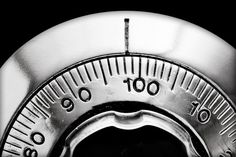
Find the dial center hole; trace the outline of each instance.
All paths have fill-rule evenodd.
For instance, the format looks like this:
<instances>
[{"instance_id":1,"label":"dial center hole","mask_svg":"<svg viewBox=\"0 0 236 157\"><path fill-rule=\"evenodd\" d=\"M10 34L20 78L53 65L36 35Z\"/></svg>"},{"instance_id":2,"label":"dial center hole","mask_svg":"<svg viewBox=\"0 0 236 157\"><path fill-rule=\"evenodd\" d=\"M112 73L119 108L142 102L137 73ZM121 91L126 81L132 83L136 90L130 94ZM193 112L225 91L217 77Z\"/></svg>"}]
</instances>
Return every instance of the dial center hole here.
<instances>
[{"instance_id":1,"label":"dial center hole","mask_svg":"<svg viewBox=\"0 0 236 157\"><path fill-rule=\"evenodd\" d=\"M147 157L174 157L172 156L179 157L187 157L187 153L184 144L175 137L167 132L161 129L155 127L149 126L145 126L140 128L132 130L123 130L113 127L109 127L101 130L89 136L82 141L77 145L73 155L73 157L78 157L76 156L85 157L95 157L99 156L104 157Z\"/></svg>"}]
</instances>

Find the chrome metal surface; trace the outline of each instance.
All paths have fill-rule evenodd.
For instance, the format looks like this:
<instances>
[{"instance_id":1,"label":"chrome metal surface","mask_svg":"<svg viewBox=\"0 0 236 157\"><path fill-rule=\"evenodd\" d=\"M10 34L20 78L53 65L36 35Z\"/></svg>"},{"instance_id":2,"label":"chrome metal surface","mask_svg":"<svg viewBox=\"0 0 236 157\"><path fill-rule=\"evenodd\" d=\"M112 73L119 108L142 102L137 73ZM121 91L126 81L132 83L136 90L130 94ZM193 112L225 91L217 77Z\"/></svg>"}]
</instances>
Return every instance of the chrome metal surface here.
<instances>
[{"instance_id":1,"label":"chrome metal surface","mask_svg":"<svg viewBox=\"0 0 236 157\"><path fill-rule=\"evenodd\" d=\"M72 132L67 138L65 143L66 143L63 151L61 157L66 156L71 157L69 156L73 156L75 150L77 145L83 140L90 135L95 133L98 131L111 126L122 129L126 130L130 130L142 127L147 125L152 126L154 126L162 129L172 134L182 142L185 146L186 151L190 157L199 156L199 155L194 148L191 139L190 135L188 133L182 126L175 122L170 119L169 118L157 113L149 111L143 111L140 111L132 113L121 113L112 111L106 112L89 119L82 124L73 131Z\"/></svg>"},{"instance_id":2,"label":"chrome metal surface","mask_svg":"<svg viewBox=\"0 0 236 157\"><path fill-rule=\"evenodd\" d=\"M2 156L46 156L50 154L68 129L80 127L86 120L77 122L83 115L97 107L102 107L97 114L110 113L114 115L118 112L115 104L121 102L129 106L129 102L141 102L145 104L137 112L144 110L148 112L153 112L149 105L166 112L157 118L155 126L163 129L160 117L165 116L174 125L163 125L171 127L169 131L175 135L176 127L188 129L178 134L187 136L177 136L182 142L187 140L186 149L191 150L188 156L200 154L195 146L191 144L189 132L193 133L200 142L204 150L208 156L236 156L236 86L235 82L236 70L236 53L234 48L221 39L203 29L184 21L162 15L140 12L111 12L86 16L67 22L50 29L34 38L19 49L11 57L1 68L0 75L0 94L1 124L0 131ZM108 107L102 108L105 103L109 103ZM120 115L126 116L125 112ZM122 124L116 126L121 128ZM155 113L155 115L164 113Z\"/></svg>"}]
</instances>

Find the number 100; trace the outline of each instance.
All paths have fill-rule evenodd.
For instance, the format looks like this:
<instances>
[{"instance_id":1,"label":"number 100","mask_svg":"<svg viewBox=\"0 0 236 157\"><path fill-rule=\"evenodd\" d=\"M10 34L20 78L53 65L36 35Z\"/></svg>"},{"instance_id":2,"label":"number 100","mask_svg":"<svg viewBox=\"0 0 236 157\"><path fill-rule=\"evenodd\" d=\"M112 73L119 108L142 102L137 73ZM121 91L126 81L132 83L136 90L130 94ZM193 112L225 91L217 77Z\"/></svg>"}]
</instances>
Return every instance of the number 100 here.
<instances>
[{"instance_id":1,"label":"number 100","mask_svg":"<svg viewBox=\"0 0 236 157\"><path fill-rule=\"evenodd\" d=\"M144 89L146 89L148 94L152 96L156 95L159 91L159 83L155 80L149 81L151 82L146 82L144 78L140 77L134 79L128 78L124 80L123 79L123 83L127 84L127 88L130 93L132 89L138 93L140 93L146 90Z\"/></svg>"}]
</instances>

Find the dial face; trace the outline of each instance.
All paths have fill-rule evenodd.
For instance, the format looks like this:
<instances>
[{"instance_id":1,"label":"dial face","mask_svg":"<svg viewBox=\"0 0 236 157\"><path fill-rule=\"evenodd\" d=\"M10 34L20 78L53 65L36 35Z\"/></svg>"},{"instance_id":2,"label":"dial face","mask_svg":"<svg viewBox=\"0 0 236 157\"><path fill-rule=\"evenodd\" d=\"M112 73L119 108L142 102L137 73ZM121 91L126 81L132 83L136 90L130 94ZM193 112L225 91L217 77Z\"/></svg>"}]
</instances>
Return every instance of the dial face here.
<instances>
[{"instance_id":1,"label":"dial face","mask_svg":"<svg viewBox=\"0 0 236 157\"><path fill-rule=\"evenodd\" d=\"M109 103L111 107L107 110L112 110L120 104L127 105L130 104L125 102L138 102L143 103L164 111L183 122L183 126L189 129L198 139L209 156L219 157L228 156L235 156L236 148L236 116L235 109L229 100L219 91L217 86L212 83L202 75L189 67L155 56L145 54L127 53L116 53L97 57L82 61L65 69L53 77L38 88L25 103L21 106L9 125L3 140L2 149L2 156L20 156L29 157L46 156L50 154L60 138L69 128L73 127L75 121L82 117L87 113L92 111L103 104Z\"/></svg>"}]
</instances>

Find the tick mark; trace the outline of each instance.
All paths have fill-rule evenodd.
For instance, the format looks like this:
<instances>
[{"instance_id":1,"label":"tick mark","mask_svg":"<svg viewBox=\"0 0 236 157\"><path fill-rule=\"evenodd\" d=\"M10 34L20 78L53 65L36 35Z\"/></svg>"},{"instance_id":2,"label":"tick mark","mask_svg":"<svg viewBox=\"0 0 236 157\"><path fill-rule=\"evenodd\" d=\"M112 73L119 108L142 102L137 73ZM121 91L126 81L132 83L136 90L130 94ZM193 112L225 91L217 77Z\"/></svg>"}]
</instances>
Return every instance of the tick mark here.
<instances>
[{"instance_id":1,"label":"tick mark","mask_svg":"<svg viewBox=\"0 0 236 157\"><path fill-rule=\"evenodd\" d=\"M236 135L236 130L233 130L228 136L228 137L232 137L232 136Z\"/></svg>"},{"instance_id":2,"label":"tick mark","mask_svg":"<svg viewBox=\"0 0 236 157\"><path fill-rule=\"evenodd\" d=\"M31 102L32 106L46 118L49 118L49 115L44 111L37 105L36 106L36 102L35 104L32 100Z\"/></svg>"},{"instance_id":3,"label":"tick mark","mask_svg":"<svg viewBox=\"0 0 236 157\"><path fill-rule=\"evenodd\" d=\"M182 87L185 80L187 74L187 70L185 70L185 72L181 82L180 87Z\"/></svg>"},{"instance_id":4,"label":"tick mark","mask_svg":"<svg viewBox=\"0 0 236 157\"><path fill-rule=\"evenodd\" d=\"M26 128L30 130L31 130L31 128L20 121L18 120L16 120L17 122Z\"/></svg>"},{"instance_id":5,"label":"tick mark","mask_svg":"<svg viewBox=\"0 0 236 157\"><path fill-rule=\"evenodd\" d=\"M73 90L66 79L64 75L62 75L62 77L65 83L69 89L71 93L74 97L76 100L77 97L74 92Z\"/></svg>"},{"instance_id":6,"label":"tick mark","mask_svg":"<svg viewBox=\"0 0 236 157\"><path fill-rule=\"evenodd\" d=\"M58 81L59 80L55 79L56 84L57 84L61 91L65 94L66 93L62 86L61 85Z\"/></svg>"},{"instance_id":7,"label":"tick mark","mask_svg":"<svg viewBox=\"0 0 236 157\"><path fill-rule=\"evenodd\" d=\"M224 98L213 111L213 114L216 114L221 108L224 104L225 102Z\"/></svg>"},{"instance_id":8,"label":"tick mark","mask_svg":"<svg viewBox=\"0 0 236 157\"><path fill-rule=\"evenodd\" d=\"M50 107L39 95L36 95L35 99L40 102L41 102L41 104L47 108L51 108Z\"/></svg>"},{"instance_id":9,"label":"tick mark","mask_svg":"<svg viewBox=\"0 0 236 157\"><path fill-rule=\"evenodd\" d=\"M27 136L29 135L20 130L14 127L12 127L13 129L17 131L26 136Z\"/></svg>"},{"instance_id":10,"label":"tick mark","mask_svg":"<svg viewBox=\"0 0 236 157\"><path fill-rule=\"evenodd\" d=\"M217 93L212 101L209 103L208 108L211 109L215 104L220 97L219 93L217 91Z\"/></svg>"},{"instance_id":11,"label":"tick mark","mask_svg":"<svg viewBox=\"0 0 236 157\"><path fill-rule=\"evenodd\" d=\"M134 73L134 60L132 56L131 58L131 69L133 75Z\"/></svg>"},{"instance_id":12,"label":"tick mark","mask_svg":"<svg viewBox=\"0 0 236 157\"><path fill-rule=\"evenodd\" d=\"M124 69L124 73L127 74L126 59L126 57L123 57Z\"/></svg>"},{"instance_id":13,"label":"tick mark","mask_svg":"<svg viewBox=\"0 0 236 157\"><path fill-rule=\"evenodd\" d=\"M205 83L198 95L198 98L201 98L207 86L207 84L208 83L204 82Z\"/></svg>"},{"instance_id":14,"label":"tick mark","mask_svg":"<svg viewBox=\"0 0 236 157\"><path fill-rule=\"evenodd\" d=\"M38 118L40 118L38 115L31 110L26 106L25 108L31 113Z\"/></svg>"},{"instance_id":15,"label":"tick mark","mask_svg":"<svg viewBox=\"0 0 236 157\"><path fill-rule=\"evenodd\" d=\"M21 115L26 119L34 124L35 124L35 122L26 116L22 113L19 114Z\"/></svg>"},{"instance_id":16,"label":"tick mark","mask_svg":"<svg viewBox=\"0 0 236 157\"><path fill-rule=\"evenodd\" d=\"M57 98L61 98L60 97L58 93L53 87L51 84L52 83L47 84L50 86L48 86L51 90L56 96Z\"/></svg>"},{"instance_id":17,"label":"tick mark","mask_svg":"<svg viewBox=\"0 0 236 157\"><path fill-rule=\"evenodd\" d=\"M75 79L70 70L69 73L69 74L73 81L76 86L78 86L78 84Z\"/></svg>"},{"instance_id":18,"label":"tick mark","mask_svg":"<svg viewBox=\"0 0 236 157\"><path fill-rule=\"evenodd\" d=\"M171 63L170 67L167 79L167 81L169 81L171 76L172 68L173 65Z\"/></svg>"},{"instance_id":19,"label":"tick mark","mask_svg":"<svg viewBox=\"0 0 236 157\"><path fill-rule=\"evenodd\" d=\"M165 66L165 62L163 62L161 70L160 79L162 79L164 71Z\"/></svg>"},{"instance_id":20,"label":"tick mark","mask_svg":"<svg viewBox=\"0 0 236 157\"><path fill-rule=\"evenodd\" d=\"M107 58L107 62L109 70L109 73L111 77L112 75L112 70L109 58Z\"/></svg>"},{"instance_id":21,"label":"tick mark","mask_svg":"<svg viewBox=\"0 0 236 157\"><path fill-rule=\"evenodd\" d=\"M92 80L88 71L86 64L84 64L84 66L87 76L89 80L89 81L93 81Z\"/></svg>"},{"instance_id":22,"label":"tick mark","mask_svg":"<svg viewBox=\"0 0 236 157\"><path fill-rule=\"evenodd\" d=\"M177 80L180 68L178 67L176 75L173 83L171 88L172 92L174 88Z\"/></svg>"},{"instance_id":23,"label":"tick mark","mask_svg":"<svg viewBox=\"0 0 236 157\"><path fill-rule=\"evenodd\" d=\"M220 135L223 135L224 134L234 126L236 125L236 121L234 121L232 122L219 132Z\"/></svg>"},{"instance_id":24,"label":"tick mark","mask_svg":"<svg viewBox=\"0 0 236 157\"><path fill-rule=\"evenodd\" d=\"M230 107L228 106L226 107L225 108L217 117L218 121L219 120L230 110Z\"/></svg>"},{"instance_id":25,"label":"tick mark","mask_svg":"<svg viewBox=\"0 0 236 157\"><path fill-rule=\"evenodd\" d=\"M140 56L139 58L139 78L141 78L142 70L142 60Z\"/></svg>"},{"instance_id":26,"label":"tick mark","mask_svg":"<svg viewBox=\"0 0 236 157\"><path fill-rule=\"evenodd\" d=\"M148 77L149 73L149 57L147 60L146 70L146 74Z\"/></svg>"},{"instance_id":27,"label":"tick mark","mask_svg":"<svg viewBox=\"0 0 236 157\"><path fill-rule=\"evenodd\" d=\"M10 134L8 135L15 139L24 143L30 146L34 146L33 145L21 139Z\"/></svg>"},{"instance_id":28,"label":"tick mark","mask_svg":"<svg viewBox=\"0 0 236 157\"><path fill-rule=\"evenodd\" d=\"M194 77L194 74L192 74L192 75L186 89L188 91L190 87Z\"/></svg>"},{"instance_id":29,"label":"tick mark","mask_svg":"<svg viewBox=\"0 0 236 157\"><path fill-rule=\"evenodd\" d=\"M51 97L49 93L47 93L47 92L43 87L42 92L53 104L55 101L52 97Z\"/></svg>"},{"instance_id":30,"label":"tick mark","mask_svg":"<svg viewBox=\"0 0 236 157\"><path fill-rule=\"evenodd\" d=\"M83 84L85 84L85 82L82 76L78 67L76 69L79 76Z\"/></svg>"},{"instance_id":31,"label":"tick mark","mask_svg":"<svg viewBox=\"0 0 236 157\"><path fill-rule=\"evenodd\" d=\"M116 66L117 74L120 75L119 68L118 60L116 56L115 58L115 62Z\"/></svg>"},{"instance_id":32,"label":"tick mark","mask_svg":"<svg viewBox=\"0 0 236 157\"><path fill-rule=\"evenodd\" d=\"M227 123L235 116L234 112L231 112L221 123L221 125L225 125Z\"/></svg>"},{"instance_id":33,"label":"tick mark","mask_svg":"<svg viewBox=\"0 0 236 157\"><path fill-rule=\"evenodd\" d=\"M206 100L207 102L208 98L209 100L214 90L212 87L205 97L201 103L202 104L198 107L201 108L203 107L201 106L205 106Z\"/></svg>"},{"instance_id":34,"label":"tick mark","mask_svg":"<svg viewBox=\"0 0 236 157\"><path fill-rule=\"evenodd\" d=\"M153 76L154 78L156 74L157 64L157 60L155 60L155 63L153 72Z\"/></svg>"},{"instance_id":35,"label":"tick mark","mask_svg":"<svg viewBox=\"0 0 236 157\"><path fill-rule=\"evenodd\" d=\"M4 149L3 151L7 152L14 155L20 156L20 154L19 153L7 150Z\"/></svg>"},{"instance_id":36,"label":"tick mark","mask_svg":"<svg viewBox=\"0 0 236 157\"><path fill-rule=\"evenodd\" d=\"M125 35L125 54L128 55L129 55L129 18L125 18L124 20L125 24L124 37Z\"/></svg>"},{"instance_id":37,"label":"tick mark","mask_svg":"<svg viewBox=\"0 0 236 157\"><path fill-rule=\"evenodd\" d=\"M96 78L98 79L97 70L96 72L95 66L93 62L91 62L94 73Z\"/></svg>"},{"instance_id":38,"label":"tick mark","mask_svg":"<svg viewBox=\"0 0 236 157\"><path fill-rule=\"evenodd\" d=\"M232 143L236 143L236 139L235 138L232 142Z\"/></svg>"},{"instance_id":39,"label":"tick mark","mask_svg":"<svg viewBox=\"0 0 236 157\"><path fill-rule=\"evenodd\" d=\"M107 82L106 78L103 67L101 60L99 60L99 62L102 74L105 86L106 84L107 86Z\"/></svg>"},{"instance_id":40,"label":"tick mark","mask_svg":"<svg viewBox=\"0 0 236 157\"><path fill-rule=\"evenodd\" d=\"M6 143L20 149L22 149L22 147L16 144L12 143L6 141Z\"/></svg>"},{"instance_id":41,"label":"tick mark","mask_svg":"<svg viewBox=\"0 0 236 157\"><path fill-rule=\"evenodd\" d=\"M201 79L199 78L197 83L194 88L192 93L195 94L196 91L200 83Z\"/></svg>"}]
</instances>

